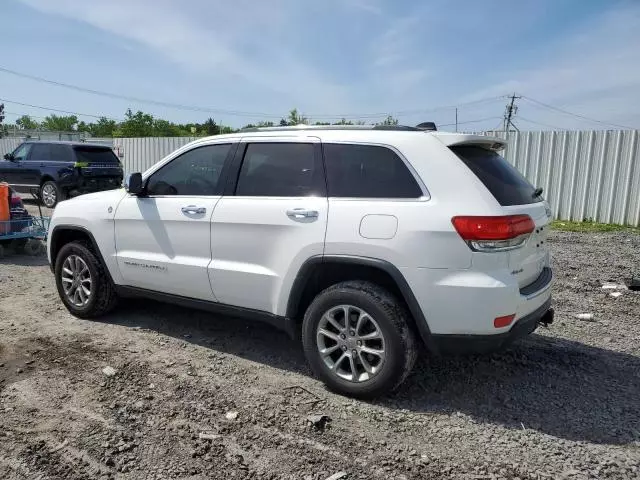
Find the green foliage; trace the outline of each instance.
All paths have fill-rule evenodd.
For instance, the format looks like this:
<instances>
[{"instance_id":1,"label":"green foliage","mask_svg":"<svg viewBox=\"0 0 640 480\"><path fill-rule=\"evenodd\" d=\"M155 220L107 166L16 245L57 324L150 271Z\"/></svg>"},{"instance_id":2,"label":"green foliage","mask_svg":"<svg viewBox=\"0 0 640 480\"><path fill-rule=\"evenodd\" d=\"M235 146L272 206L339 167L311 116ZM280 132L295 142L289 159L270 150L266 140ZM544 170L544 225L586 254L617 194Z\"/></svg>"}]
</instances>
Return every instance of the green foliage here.
<instances>
[{"instance_id":1,"label":"green foliage","mask_svg":"<svg viewBox=\"0 0 640 480\"><path fill-rule=\"evenodd\" d=\"M54 131L72 131L85 132L94 137L106 138L113 137L159 137L182 136L208 136L236 132L234 128L217 124L213 118L209 118L202 123L193 123L179 124L155 117L148 113L127 109L124 120L120 122L103 117L94 122L79 121L75 115L63 116L51 114L40 125L26 115L16 120L16 125L21 129L36 129L41 128ZM307 125L312 122L295 108L290 110L288 116L276 123L281 126ZM332 123L323 121L316 121L313 125L365 125L364 121L354 121L343 118ZM248 124L242 128L265 127L272 127L276 125L273 121L261 121ZM398 125L398 120L389 115L380 125Z\"/></svg>"},{"instance_id":2,"label":"green foliage","mask_svg":"<svg viewBox=\"0 0 640 480\"><path fill-rule=\"evenodd\" d=\"M640 234L640 228L624 225L599 223L586 219L582 222L560 220L552 222L551 226L554 230L584 233L600 233L622 231L630 231Z\"/></svg>"},{"instance_id":3,"label":"green foliage","mask_svg":"<svg viewBox=\"0 0 640 480\"><path fill-rule=\"evenodd\" d=\"M386 119L381 122L376 124L377 125L390 126L394 126L398 125L399 122L398 119L394 118L393 116L389 115Z\"/></svg>"},{"instance_id":4,"label":"green foliage","mask_svg":"<svg viewBox=\"0 0 640 480\"><path fill-rule=\"evenodd\" d=\"M78 124L78 120L77 116L73 115L65 116L60 116L52 114L45 118L41 125L41 128L51 131L62 131L66 132L75 130L76 125Z\"/></svg>"},{"instance_id":5,"label":"green foliage","mask_svg":"<svg viewBox=\"0 0 640 480\"><path fill-rule=\"evenodd\" d=\"M30 130L37 129L39 126L38 122L34 121L31 117L27 115L22 116L16 120L16 124L20 129L25 130Z\"/></svg>"}]
</instances>

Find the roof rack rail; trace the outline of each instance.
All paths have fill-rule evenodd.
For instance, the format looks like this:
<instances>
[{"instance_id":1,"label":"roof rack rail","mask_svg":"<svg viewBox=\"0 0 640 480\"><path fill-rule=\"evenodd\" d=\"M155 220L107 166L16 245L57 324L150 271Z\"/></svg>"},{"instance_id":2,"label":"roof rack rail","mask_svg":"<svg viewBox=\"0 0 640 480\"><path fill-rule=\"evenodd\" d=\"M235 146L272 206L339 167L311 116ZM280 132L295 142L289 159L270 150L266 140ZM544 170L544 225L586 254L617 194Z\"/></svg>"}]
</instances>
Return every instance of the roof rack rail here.
<instances>
[{"instance_id":1,"label":"roof rack rail","mask_svg":"<svg viewBox=\"0 0 640 480\"><path fill-rule=\"evenodd\" d=\"M393 131L437 131L435 123L431 122L424 122L415 127L403 125L311 125L301 124L289 126L259 127L252 127L241 129L240 132L267 132L290 131L315 130L370 130Z\"/></svg>"}]
</instances>

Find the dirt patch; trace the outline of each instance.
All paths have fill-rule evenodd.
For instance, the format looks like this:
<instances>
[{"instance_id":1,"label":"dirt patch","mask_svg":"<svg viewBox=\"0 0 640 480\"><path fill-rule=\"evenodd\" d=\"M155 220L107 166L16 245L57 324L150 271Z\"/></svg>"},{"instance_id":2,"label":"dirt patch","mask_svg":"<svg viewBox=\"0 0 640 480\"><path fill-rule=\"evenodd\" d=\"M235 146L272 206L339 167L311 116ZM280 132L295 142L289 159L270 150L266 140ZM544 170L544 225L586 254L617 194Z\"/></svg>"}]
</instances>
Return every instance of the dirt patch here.
<instances>
[{"instance_id":1,"label":"dirt patch","mask_svg":"<svg viewBox=\"0 0 640 480\"><path fill-rule=\"evenodd\" d=\"M640 236L631 233L583 234L555 232L550 239L554 255L556 324L499 355L447 358L421 357L414 373L397 394L371 402L356 401L329 393L308 371L300 346L268 326L147 302L128 302L102 322L88 322L71 317L60 304L49 267L31 257L11 256L0 262L0 479L62 478L69 479L251 478L260 479L392 478L527 479L639 478L640 455L640 293L621 289L618 298L601 288L604 283L622 284L640 265ZM594 322L575 319L577 313L593 313Z\"/></svg>"}]
</instances>

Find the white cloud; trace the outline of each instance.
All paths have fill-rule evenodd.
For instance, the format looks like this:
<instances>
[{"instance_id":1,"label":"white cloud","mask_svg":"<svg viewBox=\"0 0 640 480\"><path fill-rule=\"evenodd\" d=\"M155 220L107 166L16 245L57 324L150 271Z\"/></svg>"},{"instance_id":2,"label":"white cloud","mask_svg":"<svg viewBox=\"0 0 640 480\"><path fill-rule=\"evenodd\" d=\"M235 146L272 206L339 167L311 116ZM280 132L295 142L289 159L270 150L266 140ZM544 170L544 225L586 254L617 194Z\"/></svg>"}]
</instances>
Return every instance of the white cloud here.
<instances>
[{"instance_id":1,"label":"white cloud","mask_svg":"<svg viewBox=\"0 0 640 480\"><path fill-rule=\"evenodd\" d=\"M636 109L640 102L640 23L640 5L634 4L611 12L582 26L580 30L552 45L543 58L532 58L532 67L509 72L498 64L496 77L503 77L498 83L475 91L460 100L465 101L515 92L572 112L615 123L629 123L636 126L640 125L640 112ZM521 102L522 117L568 128L607 128L597 124L546 109L526 102ZM536 129L531 124L526 127Z\"/></svg>"},{"instance_id":2,"label":"white cloud","mask_svg":"<svg viewBox=\"0 0 640 480\"><path fill-rule=\"evenodd\" d=\"M26 4L45 13L61 15L74 20L84 22L105 31L141 44L179 64L198 73L210 75L232 88L241 79L244 83L288 98L289 104L303 105L316 111L338 111L343 109L347 96L344 88L336 84L300 57L293 57L280 33L295 20L292 13L288 15L287 0L272 0L268 2L255 2L248 0L200 4L197 10L186 8L176 2L135 0L88 1L78 0L21 0Z\"/></svg>"}]
</instances>

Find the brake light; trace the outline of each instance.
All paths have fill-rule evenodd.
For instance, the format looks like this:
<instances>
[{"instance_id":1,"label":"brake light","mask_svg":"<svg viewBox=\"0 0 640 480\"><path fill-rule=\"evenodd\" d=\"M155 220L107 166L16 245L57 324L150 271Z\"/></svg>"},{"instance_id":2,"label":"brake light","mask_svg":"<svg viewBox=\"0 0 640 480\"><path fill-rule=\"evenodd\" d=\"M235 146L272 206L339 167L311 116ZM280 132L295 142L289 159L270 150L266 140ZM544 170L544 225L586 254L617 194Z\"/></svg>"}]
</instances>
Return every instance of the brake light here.
<instances>
[{"instance_id":1,"label":"brake light","mask_svg":"<svg viewBox=\"0 0 640 480\"><path fill-rule=\"evenodd\" d=\"M510 216L457 216L452 218L452 223L459 234L472 250L486 252L492 252L512 250L523 245L536 227L533 221L529 215L512 215Z\"/></svg>"}]
</instances>

